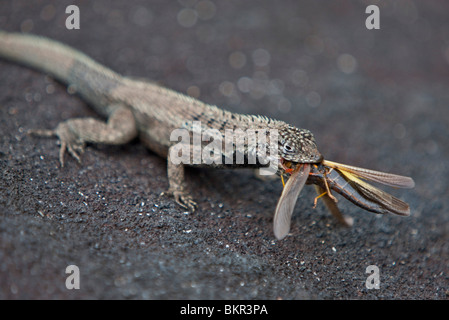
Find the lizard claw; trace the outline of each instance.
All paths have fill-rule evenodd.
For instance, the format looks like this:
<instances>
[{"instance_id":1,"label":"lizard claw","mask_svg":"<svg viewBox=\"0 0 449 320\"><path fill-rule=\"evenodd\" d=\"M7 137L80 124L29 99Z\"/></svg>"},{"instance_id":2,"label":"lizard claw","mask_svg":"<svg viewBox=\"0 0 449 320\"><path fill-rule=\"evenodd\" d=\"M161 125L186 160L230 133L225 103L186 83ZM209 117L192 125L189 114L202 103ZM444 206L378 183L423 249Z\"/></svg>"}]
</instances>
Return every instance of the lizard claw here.
<instances>
[{"instance_id":1,"label":"lizard claw","mask_svg":"<svg viewBox=\"0 0 449 320\"><path fill-rule=\"evenodd\" d=\"M69 125L65 122L59 124L55 130L28 130L28 134L36 135L41 136L48 137L57 136L60 142L59 159L61 166L64 167L64 155L67 150L73 158L74 157L81 164L81 159L80 155L82 155L84 151L85 143L76 137L70 130Z\"/></svg>"},{"instance_id":2,"label":"lizard claw","mask_svg":"<svg viewBox=\"0 0 449 320\"><path fill-rule=\"evenodd\" d=\"M194 212L197 206L197 204L190 195L183 193L185 192L179 191L172 192L176 202L181 206L186 209L191 210L189 211Z\"/></svg>"},{"instance_id":3,"label":"lizard claw","mask_svg":"<svg viewBox=\"0 0 449 320\"><path fill-rule=\"evenodd\" d=\"M62 167L64 167L64 155L67 150L72 157L76 159L78 163L81 163L81 156L84 152L85 143L76 137L74 133L71 132L69 125L65 122L59 124L55 130L55 135L57 135L60 141L59 161L60 161Z\"/></svg>"},{"instance_id":4,"label":"lizard claw","mask_svg":"<svg viewBox=\"0 0 449 320\"><path fill-rule=\"evenodd\" d=\"M81 163L81 159L80 155L84 152L84 146L80 144L70 143L66 141L61 139L60 142L59 160L61 164L62 167L64 167L64 155L66 151L67 150L70 154L70 155L76 159L78 163Z\"/></svg>"}]
</instances>

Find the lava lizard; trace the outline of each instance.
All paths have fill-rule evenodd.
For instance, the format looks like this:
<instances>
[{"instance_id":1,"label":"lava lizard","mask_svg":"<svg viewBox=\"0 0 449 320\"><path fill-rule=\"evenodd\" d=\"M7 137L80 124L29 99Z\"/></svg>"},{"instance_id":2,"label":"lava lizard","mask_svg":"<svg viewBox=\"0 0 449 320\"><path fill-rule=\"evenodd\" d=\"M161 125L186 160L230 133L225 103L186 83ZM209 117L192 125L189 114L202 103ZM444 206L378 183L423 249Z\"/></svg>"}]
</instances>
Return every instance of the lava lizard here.
<instances>
[{"instance_id":1,"label":"lava lizard","mask_svg":"<svg viewBox=\"0 0 449 320\"><path fill-rule=\"evenodd\" d=\"M337 163L324 161L317 147L314 136L309 130L297 128L287 123L262 116L233 113L205 103L193 98L163 87L155 83L124 77L96 62L86 55L66 45L40 36L0 31L0 57L19 63L24 64L51 75L58 80L66 84L83 98L101 115L107 118L106 122L92 118L70 119L61 123L53 130L36 130L35 133L46 136L57 136L60 141L59 161L64 167L64 155L67 150L79 163L86 143L117 145L125 144L137 137L150 149L161 156L167 158L167 170L169 185L168 193L172 194L178 204L193 211L196 205L187 190L184 179L184 164L171 161L171 151L180 145L170 139L172 131L182 128L192 136L195 132L192 122L200 123L202 129L216 129L223 137L228 130L276 132L277 153L270 156L275 158L275 170L278 175L289 177L277 206L274 219L274 232L278 239L285 237L290 227L290 218L299 193L307 180L317 185L329 210L341 221L345 221L335 204L336 200L330 193L329 186L362 208L380 213L391 212L406 215L410 212L407 204L362 182L357 179L369 172L368 180L374 175L379 183L385 177L398 182L387 184L402 187L412 187L413 181L409 178L347 166L340 170ZM249 147L247 143L242 151L245 159L243 164L214 163L205 165L216 167L262 167L266 165L259 162L250 164L247 160L260 150ZM332 180L326 175L335 169ZM266 136L268 143L262 147L270 146L270 136ZM351 181L351 189L345 186ZM394 207L399 209L395 212L390 209ZM233 157L229 153L222 157ZM381 201L376 198L388 198ZM190 154L190 159L195 155Z\"/></svg>"}]
</instances>

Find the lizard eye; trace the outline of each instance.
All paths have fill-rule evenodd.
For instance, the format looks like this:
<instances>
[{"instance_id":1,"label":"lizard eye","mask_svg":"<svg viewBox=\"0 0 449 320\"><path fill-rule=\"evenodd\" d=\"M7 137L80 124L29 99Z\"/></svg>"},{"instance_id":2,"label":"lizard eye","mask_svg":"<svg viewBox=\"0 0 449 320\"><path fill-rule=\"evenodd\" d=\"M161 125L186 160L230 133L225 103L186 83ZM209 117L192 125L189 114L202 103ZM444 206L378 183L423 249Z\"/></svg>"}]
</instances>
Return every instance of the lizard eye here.
<instances>
[{"instance_id":1,"label":"lizard eye","mask_svg":"<svg viewBox=\"0 0 449 320\"><path fill-rule=\"evenodd\" d=\"M287 144L286 143L283 147L286 153L292 153L294 150L294 148Z\"/></svg>"}]
</instances>

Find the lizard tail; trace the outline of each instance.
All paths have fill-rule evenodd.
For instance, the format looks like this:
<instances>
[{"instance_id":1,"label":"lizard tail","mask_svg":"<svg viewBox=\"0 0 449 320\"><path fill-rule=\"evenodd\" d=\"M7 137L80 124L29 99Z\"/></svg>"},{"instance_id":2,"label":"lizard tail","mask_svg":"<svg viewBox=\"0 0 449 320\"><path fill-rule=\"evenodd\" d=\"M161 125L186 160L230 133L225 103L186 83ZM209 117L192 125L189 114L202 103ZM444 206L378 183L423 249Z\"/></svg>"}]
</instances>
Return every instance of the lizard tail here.
<instances>
[{"instance_id":1,"label":"lizard tail","mask_svg":"<svg viewBox=\"0 0 449 320\"><path fill-rule=\"evenodd\" d=\"M119 75L96 62L86 55L70 47L63 44L44 37L27 34L15 33L10 33L0 30L0 56L9 60L30 66L36 69L52 75L59 80L66 83L70 82L70 74L74 65L80 61L88 67L88 69L93 71L97 70L107 76L115 78Z\"/></svg>"}]
</instances>

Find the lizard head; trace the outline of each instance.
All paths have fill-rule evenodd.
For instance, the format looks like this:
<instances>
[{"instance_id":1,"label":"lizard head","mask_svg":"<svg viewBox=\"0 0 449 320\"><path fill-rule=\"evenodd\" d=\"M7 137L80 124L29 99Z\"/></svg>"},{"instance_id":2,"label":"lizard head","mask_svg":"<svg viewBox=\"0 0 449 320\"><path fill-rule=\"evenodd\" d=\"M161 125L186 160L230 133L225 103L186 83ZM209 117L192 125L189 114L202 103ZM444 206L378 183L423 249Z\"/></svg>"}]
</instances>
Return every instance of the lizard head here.
<instances>
[{"instance_id":1,"label":"lizard head","mask_svg":"<svg viewBox=\"0 0 449 320\"><path fill-rule=\"evenodd\" d=\"M290 125L287 125L279 131L278 143L279 145L279 156L285 161L296 163L318 163L322 161L323 157L317 148L314 136L309 130L304 129L300 129Z\"/></svg>"}]
</instances>

